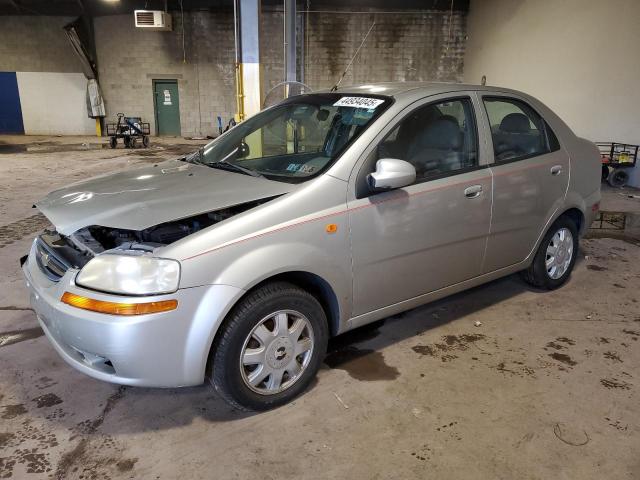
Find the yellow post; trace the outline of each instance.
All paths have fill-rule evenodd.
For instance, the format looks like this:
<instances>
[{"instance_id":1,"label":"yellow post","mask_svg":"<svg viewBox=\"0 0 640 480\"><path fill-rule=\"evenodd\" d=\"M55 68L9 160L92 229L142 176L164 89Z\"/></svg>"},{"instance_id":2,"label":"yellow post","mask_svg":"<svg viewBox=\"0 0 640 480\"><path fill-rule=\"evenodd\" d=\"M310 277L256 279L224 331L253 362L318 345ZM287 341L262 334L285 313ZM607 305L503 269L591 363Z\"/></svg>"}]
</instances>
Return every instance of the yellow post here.
<instances>
[{"instance_id":1,"label":"yellow post","mask_svg":"<svg viewBox=\"0 0 640 480\"><path fill-rule=\"evenodd\" d=\"M97 137L101 137L102 135L100 118L98 117L95 118L96 126L96 135Z\"/></svg>"}]
</instances>

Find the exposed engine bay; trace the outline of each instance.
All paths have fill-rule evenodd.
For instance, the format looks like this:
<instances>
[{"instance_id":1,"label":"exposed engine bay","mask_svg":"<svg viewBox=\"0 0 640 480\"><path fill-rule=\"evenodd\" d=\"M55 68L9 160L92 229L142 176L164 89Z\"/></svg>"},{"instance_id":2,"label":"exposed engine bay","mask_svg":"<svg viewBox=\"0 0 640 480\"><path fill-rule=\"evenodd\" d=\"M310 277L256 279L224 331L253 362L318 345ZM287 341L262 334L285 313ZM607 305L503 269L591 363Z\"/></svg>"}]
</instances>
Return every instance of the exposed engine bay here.
<instances>
[{"instance_id":1,"label":"exposed engine bay","mask_svg":"<svg viewBox=\"0 0 640 480\"><path fill-rule=\"evenodd\" d=\"M60 260L68 267L80 268L96 255L108 250L134 250L151 252L156 248L170 244L194 233L223 221L273 199L275 197L270 197L214 211L160 224L140 231L98 226L90 226L83 228L68 236L64 236L54 231L47 231L39 237L39 241L45 245L48 251Z\"/></svg>"}]
</instances>

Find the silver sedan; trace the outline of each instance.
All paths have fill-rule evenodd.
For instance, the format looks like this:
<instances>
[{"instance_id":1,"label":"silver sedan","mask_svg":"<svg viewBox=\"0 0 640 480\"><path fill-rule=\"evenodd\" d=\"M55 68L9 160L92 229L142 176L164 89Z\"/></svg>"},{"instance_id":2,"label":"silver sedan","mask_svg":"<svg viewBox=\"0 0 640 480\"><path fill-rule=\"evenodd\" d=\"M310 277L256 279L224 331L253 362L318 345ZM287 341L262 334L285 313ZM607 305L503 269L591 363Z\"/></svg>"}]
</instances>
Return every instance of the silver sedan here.
<instances>
[{"instance_id":1,"label":"silver sedan","mask_svg":"<svg viewBox=\"0 0 640 480\"><path fill-rule=\"evenodd\" d=\"M512 273L521 272L528 282L542 289L555 289L567 281L576 259L578 238L591 222L600 202L600 167L598 151L593 144L574 135L564 122L535 98L513 90L466 85L390 83L354 87L293 97L254 116L194 153L172 161L84 181L51 193L36 205L56 227L35 239L29 255L21 259L33 306L42 327L55 349L70 365L95 378L126 385L169 387L197 385L209 380L222 397L241 409L262 410L283 404L302 392L317 372L331 336Z\"/></svg>"}]
</instances>

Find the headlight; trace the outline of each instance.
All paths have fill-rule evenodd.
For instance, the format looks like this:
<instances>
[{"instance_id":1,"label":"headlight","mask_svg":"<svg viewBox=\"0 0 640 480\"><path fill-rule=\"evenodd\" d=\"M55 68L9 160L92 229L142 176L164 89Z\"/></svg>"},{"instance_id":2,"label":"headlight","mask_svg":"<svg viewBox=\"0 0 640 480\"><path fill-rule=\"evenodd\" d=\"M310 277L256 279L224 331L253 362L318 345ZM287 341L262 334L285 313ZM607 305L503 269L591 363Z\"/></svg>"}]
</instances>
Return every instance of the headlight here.
<instances>
[{"instance_id":1,"label":"headlight","mask_svg":"<svg viewBox=\"0 0 640 480\"><path fill-rule=\"evenodd\" d=\"M99 291L118 294L131 295L146 295L171 293L178 289L180 274L180 265L178 261L147 256L135 256L112 254L104 254L95 257L84 266L76 278L76 285Z\"/></svg>"}]
</instances>

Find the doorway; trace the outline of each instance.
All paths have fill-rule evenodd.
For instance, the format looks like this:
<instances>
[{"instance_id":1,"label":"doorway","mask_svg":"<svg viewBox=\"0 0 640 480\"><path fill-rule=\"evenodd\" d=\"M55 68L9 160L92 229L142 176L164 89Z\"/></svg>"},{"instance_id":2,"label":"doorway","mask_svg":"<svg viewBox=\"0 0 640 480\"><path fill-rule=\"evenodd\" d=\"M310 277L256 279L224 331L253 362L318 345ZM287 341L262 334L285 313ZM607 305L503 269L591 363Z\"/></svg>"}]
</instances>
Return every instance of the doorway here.
<instances>
[{"instance_id":1,"label":"doorway","mask_svg":"<svg viewBox=\"0 0 640 480\"><path fill-rule=\"evenodd\" d=\"M155 114L156 126L156 132L158 136L181 136L181 134L178 87L177 80L154 80L153 83Z\"/></svg>"}]
</instances>

